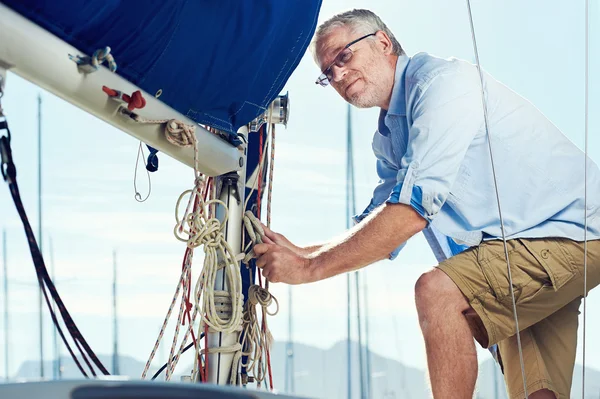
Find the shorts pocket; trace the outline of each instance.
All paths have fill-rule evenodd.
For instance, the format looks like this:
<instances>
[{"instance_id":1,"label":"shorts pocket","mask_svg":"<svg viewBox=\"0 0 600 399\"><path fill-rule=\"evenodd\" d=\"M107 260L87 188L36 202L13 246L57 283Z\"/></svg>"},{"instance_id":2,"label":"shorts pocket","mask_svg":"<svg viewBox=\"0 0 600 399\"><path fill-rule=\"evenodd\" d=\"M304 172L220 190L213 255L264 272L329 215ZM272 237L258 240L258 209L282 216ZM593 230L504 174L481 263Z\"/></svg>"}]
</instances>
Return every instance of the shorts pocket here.
<instances>
[{"instance_id":1,"label":"shorts pocket","mask_svg":"<svg viewBox=\"0 0 600 399\"><path fill-rule=\"evenodd\" d=\"M556 290L568 282L575 274L573 266L563 248L553 240L530 240L514 239L507 242L513 288L516 302L521 303L531 300L539 293L552 287ZM493 294L500 303L512 303L507 264L503 242L499 240L485 242L479 246L478 262Z\"/></svg>"},{"instance_id":2,"label":"shorts pocket","mask_svg":"<svg viewBox=\"0 0 600 399\"><path fill-rule=\"evenodd\" d=\"M521 240L524 246L529 252L539 263L545 271L555 291L559 289L576 276L577 272L573 259L564 244L569 240L560 238L552 238L548 239L525 239Z\"/></svg>"}]
</instances>

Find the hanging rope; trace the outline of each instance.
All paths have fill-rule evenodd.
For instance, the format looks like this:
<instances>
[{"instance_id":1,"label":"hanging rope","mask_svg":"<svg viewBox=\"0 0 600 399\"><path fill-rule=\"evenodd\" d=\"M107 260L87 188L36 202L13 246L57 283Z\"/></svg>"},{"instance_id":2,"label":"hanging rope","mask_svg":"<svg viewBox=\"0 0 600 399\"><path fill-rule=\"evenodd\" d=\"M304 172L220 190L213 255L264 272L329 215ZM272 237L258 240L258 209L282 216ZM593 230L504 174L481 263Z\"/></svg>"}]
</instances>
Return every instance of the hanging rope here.
<instances>
[{"instance_id":1,"label":"hanging rope","mask_svg":"<svg viewBox=\"0 0 600 399\"><path fill-rule=\"evenodd\" d=\"M270 348L272 337L267 325L266 316L277 314L279 307L277 300L268 292L268 280L263 289L261 276L258 270L259 285L250 286L246 306L243 307L242 287L239 261L246 263L256 257L252 249L255 244L261 243L264 233L260 221L250 212L246 212L243 218L246 233L251 239L243 254L236 255L225 239L224 228L228 218L228 210L225 203L215 198L216 190L212 189L212 199L207 200L208 190L205 177L199 172L198 145L194 125L188 125L176 120L150 120L121 108L122 112L138 123L165 124L165 138L175 145L182 147L194 146L195 187L181 194L176 205L176 223L174 233L177 239L187 243L186 264L165 320L142 376L145 377L157 350L182 287L183 295L190 287L189 279L194 248L202 246L204 251L204 265L195 285L193 315L189 316L190 306L186 307L182 298L176 329L165 375L168 380L173 372L195 323L197 315L202 314L197 330L197 337L209 332L234 334L244 331L243 340L233 345L200 349L200 340L194 340L196 359L192 373L192 380L204 380L208 372L208 354L221 353L233 354L232 372L230 376L230 384L238 384L238 373L234 372L242 363L242 355L248 356L248 362L242 365L252 372L259 387L268 373L270 389L274 388L270 360ZM260 214L260 199L262 188L262 174L266 158L261 136L259 163L259 171L244 205L245 209L254 188L258 189L258 214ZM267 208L267 224L270 225L274 149L274 125L267 134L271 141L271 161L269 173ZM175 350L178 335L186 310L188 317L188 327L177 354ZM214 289L219 271L224 273L228 291ZM222 221L215 217L215 208L220 205L225 213ZM188 203L181 218L179 212L184 197L188 197ZM262 323L258 321L257 306L262 308ZM277 306L275 311L268 310L274 302Z\"/></svg>"},{"instance_id":2,"label":"hanging rope","mask_svg":"<svg viewBox=\"0 0 600 399\"><path fill-rule=\"evenodd\" d=\"M272 336L268 327L267 317L277 314L279 307L277 300L268 290L268 280L265 279L265 286L262 288L262 277L258 269L258 285L255 284L249 287L249 297L246 305L244 319L244 331L243 354L249 358L245 366L251 373L259 388L268 374L269 380L268 388L273 389L273 382L270 358L270 349L272 342ZM256 187L257 191L257 214L260 215L261 211L262 177L266 158L265 151L271 141L270 164L268 178L267 217L267 226L270 226L271 201L274 151L274 125L268 124L267 139L264 144L262 139L263 129L260 133L259 146L259 159L258 172L247 201ZM255 257L253 246L263 242L264 231L258 218L252 212L247 211L244 216L244 224L246 233L250 239L248 246L245 250L247 254L244 260L246 264ZM261 305L262 313L262 321L258 321L257 305ZM274 301L277 309L272 313L268 309Z\"/></svg>"},{"instance_id":3,"label":"hanging rope","mask_svg":"<svg viewBox=\"0 0 600 399\"><path fill-rule=\"evenodd\" d=\"M0 136L0 170L4 180L8 183L10 192L22 222L26 234L40 289L43 295L55 327L73 360L84 377L89 377L67 339L59 322L57 313L52 302L55 304L74 345L93 376L97 376L93 364L105 375L109 375L108 371L103 365L86 341L69 313L47 271L44 260L27 216L20 194L16 178L17 172L12 157L12 150L10 144L11 136L7 121L3 116L0 122L0 131L6 130L6 136Z\"/></svg>"},{"instance_id":4,"label":"hanging rope","mask_svg":"<svg viewBox=\"0 0 600 399\"><path fill-rule=\"evenodd\" d=\"M169 142L182 147L194 146L194 164L195 184L193 189L182 192L176 203L174 236L187 244L183 271L172 303L143 375L144 378L159 345L179 292L183 286L183 296L191 289L191 267L194 249L202 245L204 252L204 264L194 288L193 304L182 297L180 309L166 372L167 380L171 377L190 333L194 336L193 329L197 316L201 315L196 336L200 336L209 332L215 333L238 334L242 329L243 302L241 277L239 263L245 254L237 255L226 240L224 231L228 218L228 210L225 203L215 198L215 190L210 191L207 179L199 171L198 143L194 131L196 127L174 120L147 120L139 118L135 119L141 123L154 123L165 124L165 136ZM234 345L200 349L200 341L193 337L195 349L195 360L191 378L205 381L208 370L208 353L233 354L232 371L229 382L236 385L238 376L236 371L241 361L241 345L238 341ZM179 349L175 355L180 328L185 321L186 313L188 318L188 328ZM227 291L214 289L221 270L227 286ZM214 209L220 205L224 212L223 220L217 219ZM188 200L184 213L180 217L180 210L182 203L187 196ZM212 194L212 199L207 200L209 190ZM193 306L193 315L188 314Z\"/></svg>"},{"instance_id":5,"label":"hanging rope","mask_svg":"<svg viewBox=\"0 0 600 399\"><path fill-rule=\"evenodd\" d=\"M466 0L469 18L473 47L479 76L486 134L488 141L488 146L489 150L494 184L499 216L501 231L508 274L510 291L512 300L513 311L519 356L521 368L525 397L528 398L527 387L520 331L515 298L514 293L513 284L510 261L508 254L505 229L502 213L498 187L493 156L491 137L489 126L489 122L487 110L487 104L485 96L483 74L480 63L472 14L470 0Z\"/></svg>"},{"instance_id":6,"label":"hanging rope","mask_svg":"<svg viewBox=\"0 0 600 399\"><path fill-rule=\"evenodd\" d=\"M271 126L271 139L270 137L271 145L270 153L269 174L268 185L267 208L267 227L270 228L271 224L271 207L272 201L273 179L274 168L275 152L275 126L273 123Z\"/></svg>"},{"instance_id":7,"label":"hanging rope","mask_svg":"<svg viewBox=\"0 0 600 399\"><path fill-rule=\"evenodd\" d=\"M137 175L140 157L144 157L145 156L143 152L142 142L140 140L134 171L134 177L133 181L134 185L135 200L138 202L144 202L148 199L151 194L152 187L151 183L150 170L146 169L147 178L148 182L148 191L147 195L143 198L137 188Z\"/></svg>"},{"instance_id":8,"label":"hanging rope","mask_svg":"<svg viewBox=\"0 0 600 399\"><path fill-rule=\"evenodd\" d=\"M159 347L173 310L182 287L184 286L184 282L188 275L188 271L185 267L180 278L166 316L160 330L159 335L152 350L149 358L142 373L141 379L145 379L150 367L153 360ZM169 361L170 366L172 362L172 356L170 356Z\"/></svg>"}]
</instances>

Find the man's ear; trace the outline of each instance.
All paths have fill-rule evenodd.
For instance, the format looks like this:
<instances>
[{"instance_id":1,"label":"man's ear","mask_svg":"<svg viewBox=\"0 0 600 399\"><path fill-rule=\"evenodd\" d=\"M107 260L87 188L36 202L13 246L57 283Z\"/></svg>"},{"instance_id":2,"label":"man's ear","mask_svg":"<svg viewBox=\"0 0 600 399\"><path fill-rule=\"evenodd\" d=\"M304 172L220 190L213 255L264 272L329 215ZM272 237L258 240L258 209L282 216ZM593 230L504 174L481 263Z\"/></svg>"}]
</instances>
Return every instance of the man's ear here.
<instances>
[{"instance_id":1,"label":"man's ear","mask_svg":"<svg viewBox=\"0 0 600 399\"><path fill-rule=\"evenodd\" d=\"M388 55L392 54L393 50L393 46L391 41L389 37L385 32L380 30L376 32L376 36L375 37L377 41L377 45L383 50L384 54L384 55Z\"/></svg>"}]
</instances>

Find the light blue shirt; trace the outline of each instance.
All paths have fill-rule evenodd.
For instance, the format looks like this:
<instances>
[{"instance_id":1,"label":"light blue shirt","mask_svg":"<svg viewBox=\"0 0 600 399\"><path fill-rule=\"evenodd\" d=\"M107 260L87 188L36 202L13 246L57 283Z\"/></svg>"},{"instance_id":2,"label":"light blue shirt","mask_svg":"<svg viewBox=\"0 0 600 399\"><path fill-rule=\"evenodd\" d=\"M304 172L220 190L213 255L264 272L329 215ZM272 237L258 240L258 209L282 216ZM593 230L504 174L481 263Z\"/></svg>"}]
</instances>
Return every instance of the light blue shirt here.
<instances>
[{"instance_id":1,"label":"light blue shirt","mask_svg":"<svg viewBox=\"0 0 600 399\"><path fill-rule=\"evenodd\" d=\"M499 215L483 111L479 74L476 66L457 59L439 59L423 52L412 57L400 56L397 63L394 84L389 110L381 110L378 127L371 146L377 159L376 168L380 179L370 204L362 214L354 218L358 222L384 202L409 204L429 222L424 233L437 259L441 261L483 241L502 237ZM502 213L507 239L520 238L563 237L581 242L584 238L584 153L571 142L532 104L484 72L484 82L494 163ZM600 172L596 164L588 160L588 239L600 239ZM389 255L393 259L405 244Z\"/></svg>"}]
</instances>

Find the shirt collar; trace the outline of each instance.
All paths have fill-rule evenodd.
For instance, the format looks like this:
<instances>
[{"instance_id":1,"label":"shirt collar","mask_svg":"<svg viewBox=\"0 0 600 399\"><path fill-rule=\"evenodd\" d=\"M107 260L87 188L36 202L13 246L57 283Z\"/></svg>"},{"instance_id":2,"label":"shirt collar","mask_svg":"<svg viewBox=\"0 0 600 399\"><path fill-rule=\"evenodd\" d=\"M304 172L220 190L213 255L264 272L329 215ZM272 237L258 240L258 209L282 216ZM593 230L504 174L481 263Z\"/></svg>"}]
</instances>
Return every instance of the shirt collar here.
<instances>
[{"instance_id":1,"label":"shirt collar","mask_svg":"<svg viewBox=\"0 0 600 399\"><path fill-rule=\"evenodd\" d=\"M390 101L389 108L387 112L388 115L393 115L406 116L406 108L405 85L405 72L410 60L409 56L403 55L398 57L395 72L395 80Z\"/></svg>"}]
</instances>

